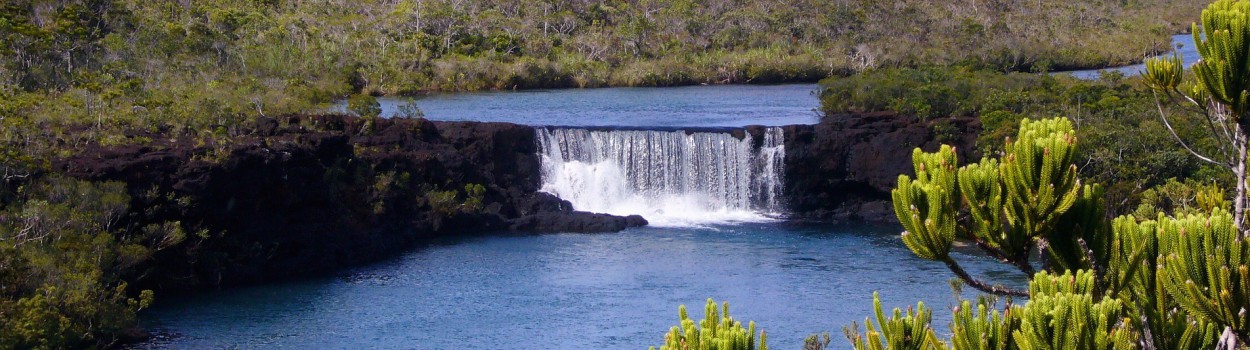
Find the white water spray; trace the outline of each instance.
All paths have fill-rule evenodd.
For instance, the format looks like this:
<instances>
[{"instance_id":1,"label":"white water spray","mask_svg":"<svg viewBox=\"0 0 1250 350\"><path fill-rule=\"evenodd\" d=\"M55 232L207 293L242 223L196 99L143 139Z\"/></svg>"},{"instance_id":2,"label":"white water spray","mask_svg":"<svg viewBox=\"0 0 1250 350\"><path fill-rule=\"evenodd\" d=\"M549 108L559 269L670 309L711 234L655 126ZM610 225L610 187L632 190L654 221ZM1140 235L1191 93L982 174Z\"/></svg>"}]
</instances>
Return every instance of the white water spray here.
<instances>
[{"instance_id":1,"label":"white water spray","mask_svg":"<svg viewBox=\"0 0 1250 350\"><path fill-rule=\"evenodd\" d=\"M754 147L751 137L736 138L729 133L707 132L573 129L565 128L541 128L537 130L543 165L543 190L571 202L576 210L622 215L642 214L653 226L694 226L716 223L769 220L781 211L782 168L785 154L782 129L773 127L766 129L760 148Z\"/></svg>"}]
</instances>

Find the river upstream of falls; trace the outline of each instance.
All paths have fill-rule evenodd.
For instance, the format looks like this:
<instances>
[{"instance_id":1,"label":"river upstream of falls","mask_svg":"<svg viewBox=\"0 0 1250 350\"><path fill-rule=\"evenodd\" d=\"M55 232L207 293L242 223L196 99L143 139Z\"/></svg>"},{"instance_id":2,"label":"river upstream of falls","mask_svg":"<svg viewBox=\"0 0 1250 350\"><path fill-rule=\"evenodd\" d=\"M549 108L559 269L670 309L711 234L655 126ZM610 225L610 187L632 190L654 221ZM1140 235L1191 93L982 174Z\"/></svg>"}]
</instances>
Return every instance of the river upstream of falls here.
<instances>
[{"instance_id":1,"label":"river upstream of falls","mask_svg":"<svg viewBox=\"0 0 1250 350\"><path fill-rule=\"evenodd\" d=\"M576 210L643 215L652 225L609 234L498 235L481 232L435 242L389 260L321 277L165 299L142 315L142 324L159 336L136 349L279 348L310 349L641 349L661 343L668 328L678 324L677 305L691 306L691 317L698 319L707 297L729 302L735 319L756 321L774 349L799 349L806 335L828 331L835 337L833 348L848 348L840 336L842 327L872 315L872 292L879 291L886 307L906 307L920 300L935 308L934 323L944 333L954 299L948 282L952 275L940 264L918 259L901 243L895 226L847 225L801 225L784 221L782 196L783 129L769 126L756 135L736 129L681 129L695 126L740 127L753 124L772 126L816 123L814 85L578 90L441 96L424 108L429 119L461 119L461 114L442 114L439 110L477 109L491 120L535 125L543 164L543 189L571 202ZM1020 285L1022 278L1010 268L961 247L954 254L973 275ZM570 112L593 100L610 101L584 116L553 124L550 115ZM519 101L508 114L483 113L481 108L508 104L500 101Z\"/></svg>"}]
</instances>

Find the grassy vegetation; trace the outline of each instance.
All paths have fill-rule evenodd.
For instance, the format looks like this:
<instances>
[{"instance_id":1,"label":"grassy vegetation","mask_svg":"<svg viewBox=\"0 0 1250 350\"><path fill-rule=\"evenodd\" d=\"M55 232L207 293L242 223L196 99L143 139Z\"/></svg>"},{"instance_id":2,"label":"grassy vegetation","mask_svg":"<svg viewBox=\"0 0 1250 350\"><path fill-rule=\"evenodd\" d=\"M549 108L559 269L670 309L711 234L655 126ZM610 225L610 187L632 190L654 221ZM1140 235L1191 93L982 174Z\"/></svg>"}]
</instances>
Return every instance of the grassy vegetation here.
<instances>
[{"instance_id":1,"label":"grassy vegetation","mask_svg":"<svg viewBox=\"0 0 1250 350\"><path fill-rule=\"evenodd\" d=\"M435 90L448 91L551 87L646 86L679 84L808 81L874 67L958 65L1005 71L1030 71L1125 64L1168 48L1168 35L1183 29L1203 1L1053 1L950 2L802 1L785 3L670 0L569 3L558 1L426 1L340 2L250 1L178 2L119 0L75 0L71 1L8 3L0 15L0 84L4 115L84 124L205 130L212 125L230 125L244 116L305 111L336 96L354 93L403 94Z\"/></svg>"},{"instance_id":2,"label":"grassy vegetation","mask_svg":"<svg viewBox=\"0 0 1250 350\"><path fill-rule=\"evenodd\" d=\"M1124 64L1168 48L1168 35L1186 29L1203 0L1067 1L907 1L886 3L863 0L772 2L747 2L673 0L596 2L461 0L354 2L237 0L202 2L115 0L5 2L0 13L0 146L45 159L76 145L147 142L127 135L136 130L199 135L227 140L254 116L314 111L335 98L357 94L390 95L437 91L560 87L643 86L710 83L755 83L809 81L876 68L952 65L1000 71L1031 71ZM5 164L19 156L0 152Z\"/></svg>"}]
</instances>

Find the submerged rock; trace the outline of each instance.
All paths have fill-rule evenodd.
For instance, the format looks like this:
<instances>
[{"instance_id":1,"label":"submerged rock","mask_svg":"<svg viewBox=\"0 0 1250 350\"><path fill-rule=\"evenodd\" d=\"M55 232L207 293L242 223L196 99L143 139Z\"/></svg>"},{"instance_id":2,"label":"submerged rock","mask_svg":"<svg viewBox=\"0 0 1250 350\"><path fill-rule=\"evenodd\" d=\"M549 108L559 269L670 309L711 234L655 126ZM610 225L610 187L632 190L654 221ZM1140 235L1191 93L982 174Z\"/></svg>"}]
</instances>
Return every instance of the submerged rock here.
<instances>
[{"instance_id":1,"label":"submerged rock","mask_svg":"<svg viewBox=\"0 0 1250 350\"><path fill-rule=\"evenodd\" d=\"M545 212L520 218L512 222L512 229L518 231L541 232L580 232L584 233L603 232L615 232L627 228L647 225L647 221L639 215L632 215L625 217L604 214L584 212L566 213Z\"/></svg>"}]
</instances>

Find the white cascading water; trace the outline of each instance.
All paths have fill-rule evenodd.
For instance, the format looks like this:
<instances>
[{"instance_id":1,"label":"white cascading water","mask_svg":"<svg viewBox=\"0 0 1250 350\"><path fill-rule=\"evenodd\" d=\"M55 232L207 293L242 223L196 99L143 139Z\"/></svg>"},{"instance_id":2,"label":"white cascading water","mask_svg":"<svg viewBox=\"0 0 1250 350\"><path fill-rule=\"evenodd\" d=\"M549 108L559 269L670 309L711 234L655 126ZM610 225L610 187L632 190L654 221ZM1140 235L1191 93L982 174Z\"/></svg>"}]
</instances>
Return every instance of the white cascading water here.
<instances>
[{"instance_id":1,"label":"white cascading water","mask_svg":"<svg viewBox=\"0 0 1250 350\"><path fill-rule=\"evenodd\" d=\"M543 190L569 201L576 210L622 215L640 214L654 226L697 226L707 224L731 222L766 221L780 211L784 149L782 128L766 128L762 146L755 148L751 137L737 138L726 132L649 131L641 130L593 130L570 128L537 128L543 167Z\"/></svg>"}]
</instances>

